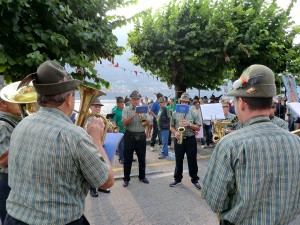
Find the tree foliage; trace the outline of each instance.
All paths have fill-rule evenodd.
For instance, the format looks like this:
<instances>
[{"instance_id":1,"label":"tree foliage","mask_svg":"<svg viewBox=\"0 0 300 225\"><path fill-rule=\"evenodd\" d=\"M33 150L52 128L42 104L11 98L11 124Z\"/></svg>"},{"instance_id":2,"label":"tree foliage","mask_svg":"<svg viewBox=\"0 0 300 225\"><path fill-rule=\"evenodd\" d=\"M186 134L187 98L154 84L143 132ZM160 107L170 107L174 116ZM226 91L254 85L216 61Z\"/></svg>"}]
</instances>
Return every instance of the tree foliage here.
<instances>
[{"instance_id":1,"label":"tree foliage","mask_svg":"<svg viewBox=\"0 0 300 225\"><path fill-rule=\"evenodd\" d=\"M28 74L36 71L36 68L43 62L48 59L60 61L62 65L67 65L77 68L81 68L82 74L72 74L81 79L94 80L94 84L99 87L102 85L108 86L110 84L97 76L97 71L93 69L94 63L102 58L112 60L115 55L120 55L124 48L117 46L117 38L112 34L113 29L126 23L126 19L122 17L108 16L108 12L122 6L132 4L138 2L135 0L67 0L63 1L55 0L2 0L0 3L0 13L1 17L0 24L1 29L0 36L0 74L4 75L6 80L16 81L21 79Z\"/></svg>"},{"instance_id":2,"label":"tree foliage","mask_svg":"<svg viewBox=\"0 0 300 225\"><path fill-rule=\"evenodd\" d=\"M271 3L261 0L225 0L221 1L199 0L187 0L179 1L173 0L170 5L164 7L153 13L149 9L140 20L136 21L134 30L129 33L128 44L134 55L131 59L134 63L158 76L169 85L174 84L178 95L187 88L210 89L216 88L223 82L224 78L232 78L240 75L243 69L252 64L257 63L267 65L275 71L282 71L286 67L286 62L296 58L296 47L292 45L295 35L300 33L298 28L291 28L292 24L289 14L294 2L290 3L289 9L285 11L277 6L276 0Z\"/></svg>"}]
</instances>

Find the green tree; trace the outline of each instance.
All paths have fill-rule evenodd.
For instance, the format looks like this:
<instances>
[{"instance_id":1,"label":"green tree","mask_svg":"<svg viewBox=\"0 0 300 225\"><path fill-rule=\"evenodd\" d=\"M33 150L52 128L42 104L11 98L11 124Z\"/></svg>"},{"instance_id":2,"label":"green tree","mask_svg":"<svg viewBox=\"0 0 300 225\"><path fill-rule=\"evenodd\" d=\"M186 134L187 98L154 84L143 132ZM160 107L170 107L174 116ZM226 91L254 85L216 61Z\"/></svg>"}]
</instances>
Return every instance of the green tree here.
<instances>
[{"instance_id":1,"label":"green tree","mask_svg":"<svg viewBox=\"0 0 300 225\"><path fill-rule=\"evenodd\" d=\"M136 21L134 30L129 33L128 44L134 54L131 60L136 64L158 76L169 85L174 84L177 97L188 88L207 89L217 88L223 82L224 78L232 78L240 75L243 69L252 64L257 63L269 66L275 71L280 71L285 68L286 62L291 60L296 54L292 54L294 46L292 44L295 35L300 32L291 28L292 24L289 17L290 10L294 1L290 3L289 9L285 11L277 6L276 0L269 4L262 0L225 0L221 1L199 0L187 0L179 1L173 0L170 5L164 7L154 13L149 10L142 16L141 20Z\"/></svg>"},{"instance_id":2,"label":"green tree","mask_svg":"<svg viewBox=\"0 0 300 225\"><path fill-rule=\"evenodd\" d=\"M102 57L113 61L113 57L122 53L123 47L117 46L117 39L112 32L114 28L125 24L127 20L123 17L109 16L108 12L121 6L133 4L138 0L67 0L63 1L53 0L36 0L32 1L24 0L2 0L0 3L0 12L1 16L0 25L1 29L0 36L0 74L4 75L6 82L13 81L22 79L28 74L36 71L36 68L43 62L48 59L59 61L63 65L68 65L75 68L81 68L82 74L74 74L78 79L94 80L93 82L98 88L102 85L109 86L109 83L102 79L97 77L97 72L93 67L94 62L99 61Z\"/></svg>"}]
</instances>

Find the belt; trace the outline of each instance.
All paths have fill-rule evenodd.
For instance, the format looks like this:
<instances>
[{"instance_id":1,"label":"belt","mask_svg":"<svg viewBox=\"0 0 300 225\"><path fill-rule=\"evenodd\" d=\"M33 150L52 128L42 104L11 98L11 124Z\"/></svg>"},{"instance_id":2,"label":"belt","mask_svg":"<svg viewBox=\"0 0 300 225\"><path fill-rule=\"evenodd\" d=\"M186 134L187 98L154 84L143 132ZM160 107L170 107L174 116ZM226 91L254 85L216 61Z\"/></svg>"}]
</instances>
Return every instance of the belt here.
<instances>
[{"instance_id":1,"label":"belt","mask_svg":"<svg viewBox=\"0 0 300 225\"><path fill-rule=\"evenodd\" d=\"M145 134L145 131L139 132L132 132L128 130L124 131L130 134Z\"/></svg>"},{"instance_id":2,"label":"belt","mask_svg":"<svg viewBox=\"0 0 300 225\"><path fill-rule=\"evenodd\" d=\"M187 139L194 138L196 136L194 135L190 136L184 136L183 139Z\"/></svg>"}]
</instances>

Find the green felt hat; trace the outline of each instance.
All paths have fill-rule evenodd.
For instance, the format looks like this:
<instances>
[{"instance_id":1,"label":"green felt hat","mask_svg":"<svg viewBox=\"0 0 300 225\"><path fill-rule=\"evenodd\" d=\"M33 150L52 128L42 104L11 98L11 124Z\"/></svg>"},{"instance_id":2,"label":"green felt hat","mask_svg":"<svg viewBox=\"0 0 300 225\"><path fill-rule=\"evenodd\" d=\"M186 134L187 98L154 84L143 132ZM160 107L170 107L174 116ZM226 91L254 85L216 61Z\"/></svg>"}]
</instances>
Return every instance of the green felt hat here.
<instances>
[{"instance_id":1,"label":"green felt hat","mask_svg":"<svg viewBox=\"0 0 300 225\"><path fill-rule=\"evenodd\" d=\"M76 89L80 84L81 86L82 82L78 80L74 80L71 75L68 74L66 70L57 63L58 62L48 60L40 65L37 70L36 76L34 80L33 79L33 84L38 94L45 95L55 95L67 92Z\"/></svg>"},{"instance_id":2,"label":"green felt hat","mask_svg":"<svg viewBox=\"0 0 300 225\"><path fill-rule=\"evenodd\" d=\"M191 98L189 94L186 92L184 92L181 96L179 100L180 101L188 101L189 102Z\"/></svg>"},{"instance_id":3,"label":"green felt hat","mask_svg":"<svg viewBox=\"0 0 300 225\"><path fill-rule=\"evenodd\" d=\"M263 65L254 64L256 65L252 65L245 70L240 77L240 78L233 83L233 88L228 94L228 96L243 97L254 97L263 98L274 97L276 94L275 77L273 71L269 68Z\"/></svg>"}]
</instances>

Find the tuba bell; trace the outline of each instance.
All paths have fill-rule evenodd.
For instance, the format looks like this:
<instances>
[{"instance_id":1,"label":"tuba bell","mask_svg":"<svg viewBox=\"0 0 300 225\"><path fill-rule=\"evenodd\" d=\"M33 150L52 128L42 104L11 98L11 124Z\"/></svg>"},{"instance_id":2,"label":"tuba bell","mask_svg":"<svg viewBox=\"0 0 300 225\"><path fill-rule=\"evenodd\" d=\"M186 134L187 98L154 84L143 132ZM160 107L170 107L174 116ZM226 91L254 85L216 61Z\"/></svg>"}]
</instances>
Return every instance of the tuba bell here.
<instances>
[{"instance_id":1,"label":"tuba bell","mask_svg":"<svg viewBox=\"0 0 300 225\"><path fill-rule=\"evenodd\" d=\"M18 87L21 82L22 81L18 81L13 83L12 83L2 88L0 95L3 100L11 103L15 103L18 104L20 109L22 118L23 118L33 113L37 112L38 108L37 101L37 93L34 88L31 82L28 86L24 86L18 89Z\"/></svg>"},{"instance_id":2,"label":"tuba bell","mask_svg":"<svg viewBox=\"0 0 300 225\"><path fill-rule=\"evenodd\" d=\"M102 138L102 143L104 143L107 131L109 127L109 122L104 115L98 114L92 114L88 111L91 105L96 98L100 96L105 95L105 93L97 89L85 85L81 85L77 88L79 88L80 96L80 105L76 122L76 126L77 125L84 128L88 119L93 116L100 117L103 121L105 124L105 126Z\"/></svg>"}]
</instances>

